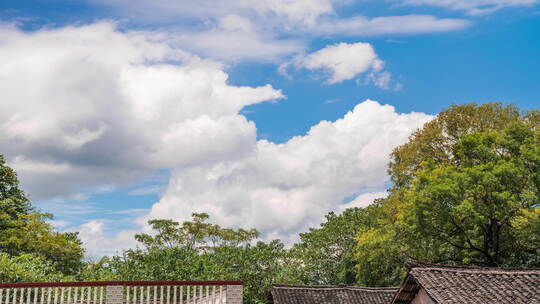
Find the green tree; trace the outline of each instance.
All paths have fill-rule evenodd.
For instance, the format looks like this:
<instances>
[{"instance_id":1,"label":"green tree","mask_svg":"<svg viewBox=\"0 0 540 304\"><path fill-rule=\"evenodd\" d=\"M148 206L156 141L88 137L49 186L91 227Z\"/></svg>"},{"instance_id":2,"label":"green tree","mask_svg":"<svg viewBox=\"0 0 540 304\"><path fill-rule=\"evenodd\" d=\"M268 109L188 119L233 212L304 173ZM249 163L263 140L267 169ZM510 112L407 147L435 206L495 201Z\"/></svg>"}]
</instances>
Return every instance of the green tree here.
<instances>
[{"instance_id":1,"label":"green tree","mask_svg":"<svg viewBox=\"0 0 540 304\"><path fill-rule=\"evenodd\" d=\"M393 183L389 196L381 205L380 226L364 232L359 237L359 248L379 248L381 253L360 257L368 265L367 259L374 261L371 265L375 268L383 260L380 255L396 256L396 268L408 257L434 262L469 264L492 266L506 265L511 266L539 266L538 217L538 208L540 200L540 115L538 111L523 113L513 106L505 106L499 103L481 105L471 104L450 107L411 136L409 142L395 149L392 154L389 171ZM368 267L358 269L363 273L370 271ZM383 275L389 279L393 275L387 272Z\"/></svg>"},{"instance_id":2,"label":"green tree","mask_svg":"<svg viewBox=\"0 0 540 304\"><path fill-rule=\"evenodd\" d=\"M65 277L62 273L57 271L51 263L41 258L28 254L23 254L19 256L12 257L6 253L0 253L0 282L56 282L70 279L69 277Z\"/></svg>"},{"instance_id":3,"label":"green tree","mask_svg":"<svg viewBox=\"0 0 540 304\"><path fill-rule=\"evenodd\" d=\"M16 172L5 163L4 156L0 154L0 232L13 226L13 222L18 220L23 215L27 215L33 210L29 201L24 192L20 188ZM10 248L3 247L0 243L0 250L9 252ZM0 237L5 236L3 233Z\"/></svg>"},{"instance_id":4,"label":"green tree","mask_svg":"<svg viewBox=\"0 0 540 304\"><path fill-rule=\"evenodd\" d=\"M55 266L57 270L67 275L75 275L81 270L83 265L84 251L82 247L82 242L78 239L77 233L67 232L65 233L55 232L53 226L46 221L53 217L49 214L33 212L29 214L20 216L17 220L13 221L11 226L2 232L3 238L0 243L5 248L10 249L6 252L14 256L27 253L43 258L50 262Z\"/></svg>"},{"instance_id":5,"label":"green tree","mask_svg":"<svg viewBox=\"0 0 540 304\"><path fill-rule=\"evenodd\" d=\"M294 245L290 252L293 256L301 261L301 270L304 284L311 284L334 285L342 284L353 285L357 283L357 275L356 270L357 258L355 254L356 239L359 232L363 228L372 226L372 217L375 207L370 207L366 208L351 208L338 215L333 212L331 212L325 216L325 222L321 223L319 228L310 228L308 232L300 234L300 242Z\"/></svg>"},{"instance_id":6,"label":"green tree","mask_svg":"<svg viewBox=\"0 0 540 304\"><path fill-rule=\"evenodd\" d=\"M84 251L76 233L57 233L47 221L51 219L52 215L36 211L25 194L20 187L16 172L6 164L2 155L0 155L0 251L8 254L13 257L25 254L30 254L36 257L42 258L54 265L55 269L67 275L75 275L81 270Z\"/></svg>"},{"instance_id":7,"label":"green tree","mask_svg":"<svg viewBox=\"0 0 540 304\"><path fill-rule=\"evenodd\" d=\"M540 162L534 162L521 151L540 147L540 136L533 128L524 124L513 124L499 132L492 131L476 132L462 136L454 146L454 164L438 164L430 160L422 164L409 193L411 207L406 215L404 228L412 237L435 238L441 246L446 246L444 258L449 261L495 266L506 264L520 265L525 263L511 253L517 249L524 252L527 248L516 248L515 220L538 206L540 194L536 181L540 172Z\"/></svg>"},{"instance_id":8,"label":"green tree","mask_svg":"<svg viewBox=\"0 0 540 304\"><path fill-rule=\"evenodd\" d=\"M262 242L253 243L258 234L257 230L249 230L224 228L208 222L209 215L194 213L193 220L180 223L170 220L153 220L149 221L154 233L150 234L139 234L135 237L143 247L127 250L121 255L103 259L95 263L88 263L81 277L86 280L239 280L244 281L244 303L264 302L273 283L299 282L294 280L293 262L281 242L276 240L268 243Z\"/></svg>"},{"instance_id":9,"label":"green tree","mask_svg":"<svg viewBox=\"0 0 540 304\"><path fill-rule=\"evenodd\" d=\"M234 246L247 243L258 237L259 233L255 229L247 230L242 229L234 230L229 228L225 228L206 222L209 218L209 215L205 213L192 213L193 221L186 221L181 224L175 221L164 219L151 220L148 222L156 233L155 235L143 234L137 234L134 238L147 248L157 247L160 248L167 247L171 248L176 247L185 247L189 249L206 249L206 250L220 246Z\"/></svg>"},{"instance_id":10,"label":"green tree","mask_svg":"<svg viewBox=\"0 0 540 304\"><path fill-rule=\"evenodd\" d=\"M227 246L221 247L210 257L214 260L213 265L219 265L222 279L231 278L244 281L244 303L266 303L272 284L297 284L301 283L299 276L297 260L293 259L284 247L283 243L277 239L267 243L260 241L254 245L248 244L244 246Z\"/></svg>"},{"instance_id":11,"label":"green tree","mask_svg":"<svg viewBox=\"0 0 540 304\"><path fill-rule=\"evenodd\" d=\"M368 207L370 209L369 216L370 221L368 225L363 225L358 229L357 240L357 244L355 254L357 261L356 267L357 285L378 287L383 286L397 286L406 273L403 264L407 257L402 249L402 245L397 241L396 232L392 223L396 222L396 214L388 212L388 208L391 204L394 197L383 199L377 199L373 204Z\"/></svg>"}]
</instances>

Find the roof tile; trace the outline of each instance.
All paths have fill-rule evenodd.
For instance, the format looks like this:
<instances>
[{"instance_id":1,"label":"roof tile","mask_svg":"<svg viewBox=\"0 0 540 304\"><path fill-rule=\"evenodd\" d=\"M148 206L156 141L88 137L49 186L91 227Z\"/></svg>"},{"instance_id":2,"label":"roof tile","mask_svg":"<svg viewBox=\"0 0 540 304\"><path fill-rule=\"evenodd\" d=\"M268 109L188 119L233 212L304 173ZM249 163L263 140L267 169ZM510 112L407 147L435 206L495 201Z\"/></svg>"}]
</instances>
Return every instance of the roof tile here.
<instances>
[{"instance_id":1,"label":"roof tile","mask_svg":"<svg viewBox=\"0 0 540 304\"><path fill-rule=\"evenodd\" d=\"M274 304L385 304L389 304L399 288L378 288L356 287L319 286L301 286L279 285L274 285L271 293Z\"/></svg>"},{"instance_id":2,"label":"roof tile","mask_svg":"<svg viewBox=\"0 0 540 304\"><path fill-rule=\"evenodd\" d=\"M434 265L420 265L412 268L400 291L406 286L417 290L421 286L436 303L443 304L469 304L492 303L533 304L540 304L540 269L517 269L465 267ZM411 296L399 291L393 303L408 303L412 300Z\"/></svg>"}]
</instances>

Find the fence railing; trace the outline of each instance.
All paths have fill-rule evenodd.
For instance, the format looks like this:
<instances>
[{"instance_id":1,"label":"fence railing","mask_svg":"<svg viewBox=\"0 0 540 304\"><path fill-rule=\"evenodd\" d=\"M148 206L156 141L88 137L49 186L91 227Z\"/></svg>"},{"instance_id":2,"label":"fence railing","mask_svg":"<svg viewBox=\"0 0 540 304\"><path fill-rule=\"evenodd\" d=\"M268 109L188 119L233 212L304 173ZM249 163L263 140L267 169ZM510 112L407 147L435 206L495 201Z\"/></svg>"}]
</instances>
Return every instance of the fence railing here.
<instances>
[{"instance_id":1,"label":"fence railing","mask_svg":"<svg viewBox=\"0 0 540 304\"><path fill-rule=\"evenodd\" d=\"M113 282L71 282L49 283L20 283L0 284L0 304L242 304L242 281L115 281Z\"/></svg>"}]
</instances>

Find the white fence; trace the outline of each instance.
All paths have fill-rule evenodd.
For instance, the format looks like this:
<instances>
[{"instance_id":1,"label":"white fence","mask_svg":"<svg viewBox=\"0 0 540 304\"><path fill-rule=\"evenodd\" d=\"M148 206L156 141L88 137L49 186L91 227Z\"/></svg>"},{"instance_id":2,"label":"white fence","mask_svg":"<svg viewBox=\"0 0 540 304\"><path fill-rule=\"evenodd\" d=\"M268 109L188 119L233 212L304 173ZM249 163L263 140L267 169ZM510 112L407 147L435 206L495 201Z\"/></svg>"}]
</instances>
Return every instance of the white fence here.
<instances>
[{"instance_id":1,"label":"white fence","mask_svg":"<svg viewBox=\"0 0 540 304\"><path fill-rule=\"evenodd\" d=\"M157 282L143 281L132 281L128 282L93 282L29 283L0 284L0 304L242 304L242 282L238 281L161 281Z\"/></svg>"}]
</instances>

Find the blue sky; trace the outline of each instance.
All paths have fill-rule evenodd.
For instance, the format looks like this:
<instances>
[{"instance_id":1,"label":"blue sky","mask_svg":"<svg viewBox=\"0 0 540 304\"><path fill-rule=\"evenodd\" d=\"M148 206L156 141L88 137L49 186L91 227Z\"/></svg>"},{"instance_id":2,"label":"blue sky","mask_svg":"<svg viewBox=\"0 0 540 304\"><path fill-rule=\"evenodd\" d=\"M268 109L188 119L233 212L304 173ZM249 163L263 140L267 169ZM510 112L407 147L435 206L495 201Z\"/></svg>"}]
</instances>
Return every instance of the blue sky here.
<instances>
[{"instance_id":1,"label":"blue sky","mask_svg":"<svg viewBox=\"0 0 540 304\"><path fill-rule=\"evenodd\" d=\"M209 212L213 221L226 226L247 226L262 230L264 239L280 238L291 244L299 233L320 222L326 212L352 206L366 206L373 198L383 196L389 181L384 169L391 149L404 142L409 134L450 104L498 101L515 104L523 109L538 108L540 98L540 6L538 0L423 0L349 1L313 0L225 1L133 0L41 0L29 1L3 0L0 4L0 80L3 97L0 110L0 145L10 164L18 171L23 185L38 207L54 213L58 229L80 231L90 256L109 254L134 245L132 233L149 229L144 224L148 218L166 217L184 221L193 212Z\"/></svg>"}]
</instances>

